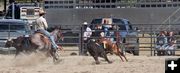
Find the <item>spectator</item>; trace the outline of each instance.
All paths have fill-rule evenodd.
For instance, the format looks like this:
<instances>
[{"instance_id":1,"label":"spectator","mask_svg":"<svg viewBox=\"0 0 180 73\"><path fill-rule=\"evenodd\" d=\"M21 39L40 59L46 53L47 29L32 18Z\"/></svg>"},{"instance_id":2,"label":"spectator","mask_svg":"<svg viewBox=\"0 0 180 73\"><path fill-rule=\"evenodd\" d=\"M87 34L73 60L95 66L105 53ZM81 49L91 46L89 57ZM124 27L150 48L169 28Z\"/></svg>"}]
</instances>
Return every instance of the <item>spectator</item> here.
<instances>
[{"instance_id":1,"label":"spectator","mask_svg":"<svg viewBox=\"0 0 180 73\"><path fill-rule=\"evenodd\" d=\"M156 48L158 50L165 50L165 48L167 45L167 38L164 31L161 31L157 38L156 45L155 49Z\"/></svg>"},{"instance_id":2,"label":"spectator","mask_svg":"<svg viewBox=\"0 0 180 73\"><path fill-rule=\"evenodd\" d=\"M167 31L163 31L166 37L167 35L168 37L168 32Z\"/></svg>"},{"instance_id":3,"label":"spectator","mask_svg":"<svg viewBox=\"0 0 180 73\"><path fill-rule=\"evenodd\" d=\"M167 47L165 49L167 50L167 54L170 55L174 55L175 53L174 49L175 51L175 46L176 40L173 32L171 32L173 31L169 32L167 38L168 38L168 42L167 40L168 44Z\"/></svg>"}]
</instances>

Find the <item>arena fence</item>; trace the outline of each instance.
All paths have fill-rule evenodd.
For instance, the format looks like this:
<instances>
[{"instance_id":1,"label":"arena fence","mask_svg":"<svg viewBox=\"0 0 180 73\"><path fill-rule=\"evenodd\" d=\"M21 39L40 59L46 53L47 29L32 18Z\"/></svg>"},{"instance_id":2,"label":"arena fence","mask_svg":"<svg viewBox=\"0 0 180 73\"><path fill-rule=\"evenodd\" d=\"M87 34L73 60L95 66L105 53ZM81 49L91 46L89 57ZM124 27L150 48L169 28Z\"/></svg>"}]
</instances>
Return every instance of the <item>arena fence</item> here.
<instances>
[{"instance_id":1,"label":"arena fence","mask_svg":"<svg viewBox=\"0 0 180 73\"><path fill-rule=\"evenodd\" d=\"M180 29L179 30L180 24L132 24L132 28L138 32L137 36L135 38L134 36L126 37L126 38L130 39L134 38L138 39L138 43L126 42L122 42L120 45L124 47L126 47L127 44L134 44L138 45L137 47L139 48L138 51L144 51L148 52L149 55L154 56L156 55L155 48L157 37L160 31L173 31L175 34L174 38L175 37L177 41L176 45L175 50L177 53L174 55L179 55L178 52L179 50L180 52L180 37L179 33ZM63 35L64 35L64 41L61 41L61 40L57 43L63 46L74 46L80 48L77 50L78 49L64 50L67 51L79 51L79 55L82 55L83 53L84 48L83 48L86 43L84 43L83 38L83 32L86 30L82 29L85 27L81 25L58 25L58 24L55 26L61 26ZM122 48L122 51L133 50L135 49L128 49L120 47ZM117 30L110 30L110 32L118 31L119 32L123 30L119 30L115 29ZM1 53L11 53L9 52L8 52L11 49L6 49L9 50L5 52L2 52L2 48L1 51ZM113 37L105 37L108 38L116 38L116 36L111 36ZM100 37L92 37L91 38L97 39ZM130 30L129 32L131 32Z\"/></svg>"},{"instance_id":2,"label":"arena fence","mask_svg":"<svg viewBox=\"0 0 180 73\"><path fill-rule=\"evenodd\" d=\"M178 24L132 24L133 27L132 28L137 30L138 32L138 33L137 37L128 37L129 39L136 38L140 41L138 43L134 43L126 42L120 44L126 46L126 44L138 44L139 51L147 51L147 52L149 51L151 56L156 55L155 50L156 41L157 35L158 35L160 31L167 31L167 32L171 31L175 33L175 34L174 38L175 37L177 41L176 46L176 51L179 51L180 46L179 43L180 41L179 36L180 38L179 33L180 29L178 28L180 25ZM83 32L86 31L82 28L85 28L81 25L77 26L78 25L61 25L61 26L63 30L62 30L64 34L65 39L64 41L60 41L59 44L66 46L67 44L67 46L72 45L70 46L75 46L79 47L79 50L76 51L79 51L79 54L83 54L82 53L84 49L83 48L86 43L83 42ZM119 31L119 32L123 30L110 30L110 32ZM114 36L110 37L105 37L108 38L117 38ZM92 37L91 38L97 39L100 37ZM134 50L132 49L125 49L125 48L122 50ZM179 53L175 54L178 55L178 54ZM131 32L130 30L129 32Z\"/></svg>"}]
</instances>

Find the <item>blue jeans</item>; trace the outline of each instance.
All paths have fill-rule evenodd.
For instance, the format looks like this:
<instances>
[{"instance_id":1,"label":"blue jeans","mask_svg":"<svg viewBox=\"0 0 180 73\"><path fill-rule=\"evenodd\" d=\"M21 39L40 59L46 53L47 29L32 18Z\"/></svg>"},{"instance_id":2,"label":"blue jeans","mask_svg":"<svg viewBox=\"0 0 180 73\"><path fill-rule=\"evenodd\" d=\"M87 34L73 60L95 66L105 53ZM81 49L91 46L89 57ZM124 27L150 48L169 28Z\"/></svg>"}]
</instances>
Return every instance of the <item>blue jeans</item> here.
<instances>
[{"instance_id":1,"label":"blue jeans","mask_svg":"<svg viewBox=\"0 0 180 73\"><path fill-rule=\"evenodd\" d=\"M48 37L51 42L54 49L57 49L58 47L59 46L55 43L54 38L54 36L51 36L49 32L45 30L41 29L38 29L40 30L36 30L42 33L46 36Z\"/></svg>"}]
</instances>

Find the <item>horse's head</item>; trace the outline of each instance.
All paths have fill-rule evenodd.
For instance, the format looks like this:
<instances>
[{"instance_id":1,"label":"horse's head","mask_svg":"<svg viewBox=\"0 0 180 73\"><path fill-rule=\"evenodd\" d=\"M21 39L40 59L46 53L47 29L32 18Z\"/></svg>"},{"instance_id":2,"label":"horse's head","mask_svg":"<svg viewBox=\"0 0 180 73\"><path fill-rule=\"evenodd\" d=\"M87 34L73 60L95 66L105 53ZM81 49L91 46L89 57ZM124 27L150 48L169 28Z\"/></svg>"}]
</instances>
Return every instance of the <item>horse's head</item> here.
<instances>
[{"instance_id":1,"label":"horse's head","mask_svg":"<svg viewBox=\"0 0 180 73\"><path fill-rule=\"evenodd\" d=\"M60 27L54 27L53 29L52 27L50 33L51 31L51 35L53 35L55 39L55 41L58 41L60 38L63 42L64 38Z\"/></svg>"},{"instance_id":2,"label":"horse's head","mask_svg":"<svg viewBox=\"0 0 180 73\"><path fill-rule=\"evenodd\" d=\"M64 38L62 32L59 28L57 31L58 31L57 35L57 39L61 39L63 42Z\"/></svg>"}]
</instances>

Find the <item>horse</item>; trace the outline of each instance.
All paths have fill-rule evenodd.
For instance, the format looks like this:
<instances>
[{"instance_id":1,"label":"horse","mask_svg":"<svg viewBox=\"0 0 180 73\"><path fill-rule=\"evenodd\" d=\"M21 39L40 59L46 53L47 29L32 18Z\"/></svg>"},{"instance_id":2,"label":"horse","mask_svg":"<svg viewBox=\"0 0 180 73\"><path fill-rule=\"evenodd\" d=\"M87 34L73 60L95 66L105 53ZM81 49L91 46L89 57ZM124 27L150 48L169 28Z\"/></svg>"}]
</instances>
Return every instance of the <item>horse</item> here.
<instances>
[{"instance_id":1,"label":"horse","mask_svg":"<svg viewBox=\"0 0 180 73\"><path fill-rule=\"evenodd\" d=\"M115 53L114 54L120 57L123 62L124 62L123 58L122 58L123 56L125 60L128 61L124 54L121 52L120 48L118 48L118 44L117 43L113 43L109 40L104 38L100 38L99 40L98 38L98 43L101 44L103 44L103 46L107 54L110 53L111 54ZM121 56L122 56L122 57L121 58Z\"/></svg>"},{"instance_id":2,"label":"horse","mask_svg":"<svg viewBox=\"0 0 180 73\"><path fill-rule=\"evenodd\" d=\"M21 52L25 52L28 53L40 51L43 52L47 52L45 53L49 56L52 56L53 58L53 60L54 62L58 60L56 52L56 50L52 49L52 46L50 41L48 37L47 37L43 34L42 33L37 31L38 32L36 32L28 37L22 36L17 37L16 39L13 39L9 41L8 40L5 46L8 47L14 47L16 48L16 52L15 57ZM50 32L52 33L50 33L53 37L54 35L54 40L57 41L61 38L62 40L64 39L62 34L59 28L55 28L51 31ZM59 50L63 50L62 48Z\"/></svg>"},{"instance_id":3,"label":"horse","mask_svg":"<svg viewBox=\"0 0 180 73\"><path fill-rule=\"evenodd\" d=\"M94 59L96 63L96 64L100 64L99 59L98 61L98 57L101 57L105 59L108 63L112 63L108 58L104 48L95 41L92 40L94 39L88 39L87 45L88 43L87 48L87 50Z\"/></svg>"}]
</instances>

